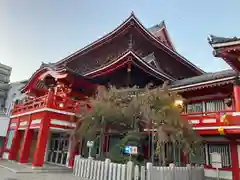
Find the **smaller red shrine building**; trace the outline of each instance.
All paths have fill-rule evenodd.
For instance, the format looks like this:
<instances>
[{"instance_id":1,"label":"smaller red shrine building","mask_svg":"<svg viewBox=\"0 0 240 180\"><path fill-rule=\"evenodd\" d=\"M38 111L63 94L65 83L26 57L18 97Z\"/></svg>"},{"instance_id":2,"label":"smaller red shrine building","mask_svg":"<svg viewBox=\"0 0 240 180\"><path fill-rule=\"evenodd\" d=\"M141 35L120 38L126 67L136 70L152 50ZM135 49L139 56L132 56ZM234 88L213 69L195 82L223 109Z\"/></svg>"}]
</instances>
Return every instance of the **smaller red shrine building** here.
<instances>
[{"instance_id":1,"label":"smaller red shrine building","mask_svg":"<svg viewBox=\"0 0 240 180\"><path fill-rule=\"evenodd\" d=\"M169 80L171 89L180 93L186 100L185 109L183 116L191 123L194 130L204 138L204 145L200 147L195 156L185 156L180 149L172 147L166 155L168 159L181 164L192 163L205 165L206 176L214 177L215 173L210 160L210 153L219 152L223 158L223 166L220 170L220 178L239 180L240 164L239 160L240 146L238 141L240 133L240 88L239 84L240 56L240 39L234 38L220 38L211 36L209 42L214 51L214 55L225 60L234 69L212 73L206 73L178 53L175 49L167 31L165 23L163 22L148 29L143 26L133 13L125 21L114 30L103 37L56 63L50 64L43 64L32 76L22 91L29 96L20 104L15 104L9 125L3 152L3 158L17 161L21 163L32 163L32 167L40 167L46 162L72 167L74 162L69 159L70 153L85 155L86 141L82 140L74 153L69 151L69 133L75 126L75 122L72 116L82 108L92 108L88 98L93 95L99 85L107 86L112 85L117 87L136 86L142 88L151 83L157 86ZM120 137L108 130L105 135L104 152L109 152L113 145L119 142ZM151 156L150 145L146 139L144 153L147 159Z\"/></svg>"}]
</instances>

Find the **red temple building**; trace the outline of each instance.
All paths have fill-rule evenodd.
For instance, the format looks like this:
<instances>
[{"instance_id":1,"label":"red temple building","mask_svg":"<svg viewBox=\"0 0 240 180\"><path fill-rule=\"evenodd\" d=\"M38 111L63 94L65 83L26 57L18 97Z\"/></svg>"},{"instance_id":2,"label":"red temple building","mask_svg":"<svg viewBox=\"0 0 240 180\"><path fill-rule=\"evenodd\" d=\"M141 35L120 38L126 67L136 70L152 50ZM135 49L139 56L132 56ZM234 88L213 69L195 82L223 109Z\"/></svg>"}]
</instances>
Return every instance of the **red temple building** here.
<instances>
[{"instance_id":1,"label":"red temple building","mask_svg":"<svg viewBox=\"0 0 240 180\"><path fill-rule=\"evenodd\" d=\"M209 42L213 49L214 55L224 60L231 66L232 70L227 70L214 73L206 73L178 53L174 47L168 33L164 22L148 29L143 26L133 13L123 23L114 30L103 37L56 63L50 64L43 64L32 76L29 81L23 89L28 98L23 102L14 106L12 112L2 156L6 159L17 161L21 163L31 163L33 167L40 167L46 162L72 167L74 162L68 158L72 152L69 152L69 137L68 132L76 126L72 116L83 107L92 107L87 98L93 95L99 85L108 86L109 84L118 87L137 86L141 89L151 82L157 86L169 80L171 90L179 93L186 99L185 110L183 115L192 125L193 129L203 137L204 145L198 149L195 156L183 154L181 150L173 150L167 155L182 164L191 163L204 165L206 176L215 177L215 169L211 166L210 156L211 152L219 152L223 159L219 177L227 179L239 179L240 164L239 160L240 148L238 140L240 133L240 85L239 81L240 59L240 39L234 38L222 38L211 36ZM106 153L120 138L108 132L105 139L105 149ZM84 156L86 142L82 141L78 148L78 153Z\"/></svg>"}]
</instances>

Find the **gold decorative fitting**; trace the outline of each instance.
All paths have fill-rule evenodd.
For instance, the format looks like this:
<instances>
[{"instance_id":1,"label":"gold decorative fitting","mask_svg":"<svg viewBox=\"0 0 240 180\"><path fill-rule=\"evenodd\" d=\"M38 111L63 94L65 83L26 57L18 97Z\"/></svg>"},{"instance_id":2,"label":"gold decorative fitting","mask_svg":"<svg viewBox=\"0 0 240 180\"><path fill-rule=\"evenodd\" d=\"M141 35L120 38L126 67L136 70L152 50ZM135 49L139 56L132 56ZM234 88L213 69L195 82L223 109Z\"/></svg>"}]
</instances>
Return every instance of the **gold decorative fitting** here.
<instances>
[{"instance_id":1,"label":"gold decorative fitting","mask_svg":"<svg viewBox=\"0 0 240 180\"><path fill-rule=\"evenodd\" d=\"M224 129L222 128L218 128L218 131L220 135L225 135Z\"/></svg>"},{"instance_id":2,"label":"gold decorative fitting","mask_svg":"<svg viewBox=\"0 0 240 180\"><path fill-rule=\"evenodd\" d=\"M220 119L222 120L220 121L226 123L224 124L229 124L229 122L227 118L227 115L225 114L223 115L222 115Z\"/></svg>"}]
</instances>

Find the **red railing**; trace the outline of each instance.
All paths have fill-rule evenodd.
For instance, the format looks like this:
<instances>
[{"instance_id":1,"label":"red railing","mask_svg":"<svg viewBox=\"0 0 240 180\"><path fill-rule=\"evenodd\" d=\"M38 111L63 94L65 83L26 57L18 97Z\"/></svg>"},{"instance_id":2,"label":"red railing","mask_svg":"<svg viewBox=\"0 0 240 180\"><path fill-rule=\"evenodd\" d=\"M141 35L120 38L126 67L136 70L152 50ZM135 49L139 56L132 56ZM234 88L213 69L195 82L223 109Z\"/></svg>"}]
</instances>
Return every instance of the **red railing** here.
<instances>
[{"instance_id":1,"label":"red railing","mask_svg":"<svg viewBox=\"0 0 240 180\"><path fill-rule=\"evenodd\" d=\"M31 111L38 109L43 108L47 106L47 95L39 97L29 100L28 100L22 104L15 104L12 110L12 115L13 115L26 112Z\"/></svg>"},{"instance_id":2,"label":"red railing","mask_svg":"<svg viewBox=\"0 0 240 180\"><path fill-rule=\"evenodd\" d=\"M73 100L69 98L62 98L58 96L55 96L53 102L50 106L50 108L57 109L55 110L60 110L69 112L76 113L82 108L82 109L85 108L89 107L88 105L89 103L87 101Z\"/></svg>"},{"instance_id":3,"label":"red railing","mask_svg":"<svg viewBox=\"0 0 240 180\"><path fill-rule=\"evenodd\" d=\"M183 114L182 116L186 118L193 127L204 127L215 126L228 125L226 117L224 120L223 116L226 115L231 115L233 111L216 111L214 112L203 112L193 113Z\"/></svg>"},{"instance_id":4,"label":"red railing","mask_svg":"<svg viewBox=\"0 0 240 180\"><path fill-rule=\"evenodd\" d=\"M52 100L50 103L48 95L43 96L39 97L30 100L26 100L23 104L15 104L12 110L12 115L22 114L26 113L30 111L33 111L45 108L49 108L53 109L67 112L76 113L80 110L80 108L90 107L87 101L81 101L73 100L69 98L63 98L59 96L54 96L53 95Z\"/></svg>"},{"instance_id":5,"label":"red railing","mask_svg":"<svg viewBox=\"0 0 240 180\"><path fill-rule=\"evenodd\" d=\"M51 109L63 111L73 113L78 113L81 109L86 108L90 108L89 104L91 104L89 102L85 101L81 101L73 100L69 98L63 98L59 96L52 96L50 101L48 94L47 96L38 97L31 100L28 100L22 104L16 105L14 107L12 111L12 115L22 114L26 113L30 111L33 111L45 108L51 108ZM238 123L240 126L240 122L236 122L236 120L233 120L233 116L230 115L230 118L227 118L231 121L227 124L222 118L223 115L232 113L232 111L217 111L215 112L202 112L194 113L182 114L183 117L186 118L193 127L205 127L216 126L227 125L235 123Z\"/></svg>"}]
</instances>

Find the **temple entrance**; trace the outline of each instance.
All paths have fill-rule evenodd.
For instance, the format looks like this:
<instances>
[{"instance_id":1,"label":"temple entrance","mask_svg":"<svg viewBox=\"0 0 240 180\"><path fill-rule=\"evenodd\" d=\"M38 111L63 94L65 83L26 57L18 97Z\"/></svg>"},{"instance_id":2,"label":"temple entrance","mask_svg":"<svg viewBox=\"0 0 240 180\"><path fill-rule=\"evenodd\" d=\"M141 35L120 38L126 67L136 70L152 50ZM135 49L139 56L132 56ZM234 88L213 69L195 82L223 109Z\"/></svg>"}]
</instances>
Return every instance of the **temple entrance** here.
<instances>
[{"instance_id":1,"label":"temple entrance","mask_svg":"<svg viewBox=\"0 0 240 180\"><path fill-rule=\"evenodd\" d=\"M64 165L65 167L67 160L68 151L69 143L69 135L64 134L60 133L53 133L51 138L50 140L50 144L49 144L47 160L48 162L60 165Z\"/></svg>"}]
</instances>

